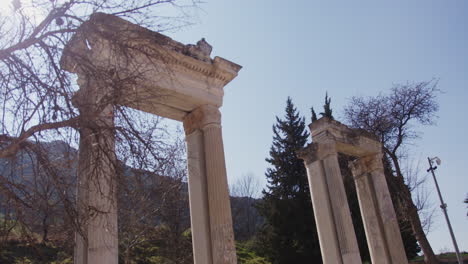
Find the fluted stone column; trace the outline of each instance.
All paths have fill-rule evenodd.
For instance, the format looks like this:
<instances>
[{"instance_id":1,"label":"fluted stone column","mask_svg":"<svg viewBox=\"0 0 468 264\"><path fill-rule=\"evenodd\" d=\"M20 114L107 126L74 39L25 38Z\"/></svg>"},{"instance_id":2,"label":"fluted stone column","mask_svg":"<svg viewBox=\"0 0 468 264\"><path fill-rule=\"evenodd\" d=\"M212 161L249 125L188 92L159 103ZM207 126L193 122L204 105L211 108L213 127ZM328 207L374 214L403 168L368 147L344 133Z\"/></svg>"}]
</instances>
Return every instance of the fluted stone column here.
<instances>
[{"instance_id":1,"label":"fluted stone column","mask_svg":"<svg viewBox=\"0 0 468 264\"><path fill-rule=\"evenodd\" d=\"M340 249L334 222L334 218L332 206L323 161L318 159L316 156L316 149L317 145L311 145L307 151L311 151L308 153L303 153L303 157L308 176L310 190L319 239L322 258L324 263L330 263L343 264L340 252ZM316 147L313 150L312 147Z\"/></svg>"},{"instance_id":2,"label":"fluted stone column","mask_svg":"<svg viewBox=\"0 0 468 264\"><path fill-rule=\"evenodd\" d=\"M360 158L352 163L351 166L356 185L357 193L369 248L371 257L373 263L404 263L408 263L398 223L386 181L382 161L382 154L376 154Z\"/></svg>"},{"instance_id":3,"label":"fluted stone column","mask_svg":"<svg viewBox=\"0 0 468 264\"><path fill-rule=\"evenodd\" d=\"M209 211L207 192L207 184L205 168L205 158L203 142L203 132L200 130L196 130L186 136L188 172L189 176L188 181L191 218L192 242L193 246L194 263L201 263L212 264L209 218Z\"/></svg>"},{"instance_id":4,"label":"fluted stone column","mask_svg":"<svg viewBox=\"0 0 468 264\"><path fill-rule=\"evenodd\" d=\"M223 146L221 126L221 114L216 106L204 105L194 110L184 118L184 127L186 134L188 158L189 180L189 190L194 258L195 264L233 264L237 263L233 233L231 212Z\"/></svg>"},{"instance_id":5,"label":"fluted stone column","mask_svg":"<svg viewBox=\"0 0 468 264\"><path fill-rule=\"evenodd\" d=\"M98 106L98 100L102 95L102 88L99 93L96 88L81 80L81 89L74 98L74 104L80 109L80 143L78 167L77 205L79 213L82 232L78 232L74 235L76 241L74 259L74 264L92 264L97 263L118 264L117 208L115 169L116 162L113 111L112 105Z\"/></svg>"},{"instance_id":6,"label":"fluted stone column","mask_svg":"<svg viewBox=\"0 0 468 264\"><path fill-rule=\"evenodd\" d=\"M361 260L358 246L351 217L346 194L338 161L338 154L334 143L322 144L313 143L299 153L305 164L307 170L311 195L320 243L322 257L324 263L343 264L360 264Z\"/></svg>"},{"instance_id":7,"label":"fluted stone column","mask_svg":"<svg viewBox=\"0 0 468 264\"><path fill-rule=\"evenodd\" d=\"M367 158L362 158L352 163L352 171L356 185L356 189L365 230L370 254L372 262L376 263L376 261L383 264L392 264L388 250L387 241L386 243L381 217L378 208L379 207L375 191L374 190L374 183L366 165Z\"/></svg>"}]
</instances>

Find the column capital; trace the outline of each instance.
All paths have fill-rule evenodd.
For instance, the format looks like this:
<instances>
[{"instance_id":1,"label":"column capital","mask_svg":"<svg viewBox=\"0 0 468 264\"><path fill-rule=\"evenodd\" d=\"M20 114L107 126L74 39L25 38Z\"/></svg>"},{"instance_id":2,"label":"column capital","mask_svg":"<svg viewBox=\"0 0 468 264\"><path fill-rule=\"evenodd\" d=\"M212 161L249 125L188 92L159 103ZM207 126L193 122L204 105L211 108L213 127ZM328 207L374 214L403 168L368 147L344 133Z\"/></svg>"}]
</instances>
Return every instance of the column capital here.
<instances>
[{"instance_id":1,"label":"column capital","mask_svg":"<svg viewBox=\"0 0 468 264\"><path fill-rule=\"evenodd\" d=\"M303 159L306 164L309 164L314 162L318 160L321 160L331 155L335 155L338 153L337 148L335 143L312 143L310 144L304 148L296 152L297 156L301 159Z\"/></svg>"},{"instance_id":2,"label":"column capital","mask_svg":"<svg viewBox=\"0 0 468 264\"><path fill-rule=\"evenodd\" d=\"M383 170L382 155L384 154L380 153L376 153L378 154L369 155L359 158L354 161L349 163L349 166L352 171L354 178L358 178L364 175L372 172L376 170Z\"/></svg>"},{"instance_id":3,"label":"column capital","mask_svg":"<svg viewBox=\"0 0 468 264\"><path fill-rule=\"evenodd\" d=\"M183 122L184 128L186 135L188 135L199 129L204 129L211 125L214 125L220 127L221 125L221 114L218 107L211 105L204 105L197 108L188 114L184 117Z\"/></svg>"}]
</instances>

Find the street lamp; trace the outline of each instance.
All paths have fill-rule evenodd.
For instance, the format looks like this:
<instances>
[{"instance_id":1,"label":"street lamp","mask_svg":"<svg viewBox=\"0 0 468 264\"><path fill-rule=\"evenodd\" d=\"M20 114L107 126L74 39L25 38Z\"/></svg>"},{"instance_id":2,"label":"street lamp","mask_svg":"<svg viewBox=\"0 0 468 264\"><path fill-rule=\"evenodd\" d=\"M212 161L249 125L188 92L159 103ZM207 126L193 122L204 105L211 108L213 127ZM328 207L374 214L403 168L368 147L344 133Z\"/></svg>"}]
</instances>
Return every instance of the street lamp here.
<instances>
[{"instance_id":1,"label":"street lamp","mask_svg":"<svg viewBox=\"0 0 468 264\"><path fill-rule=\"evenodd\" d=\"M454 246L456 253L457 259L459 264L463 264L463 261L461 257L455 237L447 212L447 205L443 200L438 184L434 171L437 169L437 166L433 166L433 164L434 160L439 166L441 164L441 160L437 157L431 158L428 157L428 160L430 167L427 171L427 172L431 171L436 187L439 197L441 205L440 206L443 212L446 219L447 223L450 233Z\"/></svg>"}]
</instances>

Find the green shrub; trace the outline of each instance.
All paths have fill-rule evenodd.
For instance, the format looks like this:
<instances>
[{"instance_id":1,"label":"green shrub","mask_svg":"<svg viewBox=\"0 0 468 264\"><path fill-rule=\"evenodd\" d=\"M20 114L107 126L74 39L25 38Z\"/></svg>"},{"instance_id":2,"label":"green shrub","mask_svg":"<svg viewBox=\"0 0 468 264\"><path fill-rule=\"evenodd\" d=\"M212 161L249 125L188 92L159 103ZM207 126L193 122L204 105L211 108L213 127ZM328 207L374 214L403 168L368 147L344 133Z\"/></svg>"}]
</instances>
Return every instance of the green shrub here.
<instances>
[{"instance_id":1,"label":"green shrub","mask_svg":"<svg viewBox=\"0 0 468 264\"><path fill-rule=\"evenodd\" d=\"M259 256L254 252L250 246L250 242L248 241L246 242L236 242L236 247L238 262L238 264L272 264L265 259L265 258Z\"/></svg>"}]
</instances>

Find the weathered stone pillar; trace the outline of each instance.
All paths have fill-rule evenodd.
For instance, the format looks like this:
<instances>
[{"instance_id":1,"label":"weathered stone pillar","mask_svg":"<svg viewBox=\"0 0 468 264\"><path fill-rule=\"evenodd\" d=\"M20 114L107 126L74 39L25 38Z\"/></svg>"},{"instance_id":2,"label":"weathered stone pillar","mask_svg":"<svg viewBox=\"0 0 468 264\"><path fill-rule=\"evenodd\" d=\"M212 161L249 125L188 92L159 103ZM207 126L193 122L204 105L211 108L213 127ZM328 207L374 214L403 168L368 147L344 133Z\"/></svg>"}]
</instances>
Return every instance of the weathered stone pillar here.
<instances>
[{"instance_id":1,"label":"weathered stone pillar","mask_svg":"<svg viewBox=\"0 0 468 264\"><path fill-rule=\"evenodd\" d=\"M94 87L88 83L80 83L80 90L74 98L74 104L80 109L80 145L78 167L78 174L77 205L80 215L82 234L77 232L75 236L76 242L74 264L92 264L97 263L118 264L117 205L115 171L116 162L115 149L115 137L112 105L100 105L99 99L102 98L102 88L99 93L96 86Z\"/></svg>"},{"instance_id":2,"label":"weathered stone pillar","mask_svg":"<svg viewBox=\"0 0 468 264\"><path fill-rule=\"evenodd\" d=\"M351 164L352 171L356 185L356 189L365 230L370 254L372 262L376 263L376 261L383 264L390 264L392 263L390 258L382 224L382 220L378 208L378 203L375 191L374 190L374 185L373 180L366 163L370 161L369 158L360 158Z\"/></svg>"},{"instance_id":3,"label":"weathered stone pillar","mask_svg":"<svg viewBox=\"0 0 468 264\"><path fill-rule=\"evenodd\" d=\"M352 163L351 166L356 186L362 217L364 224L371 257L373 263L390 263L408 263L398 223L386 181L382 161L382 154L375 154L362 157Z\"/></svg>"},{"instance_id":4,"label":"weathered stone pillar","mask_svg":"<svg viewBox=\"0 0 468 264\"><path fill-rule=\"evenodd\" d=\"M87 240L87 210L88 205L87 168L86 163L88 162L87 159L89 155L87 152L88 148L88 142L86 142L86 130L82 129L80 132L80 139L78 159L76 195L76 206L78 214L78 218L77 220L78 224L77 228L80 230L75 231L74 263L75 264L87 264L87 253L88 249Z\"/></svg>"},{"instance_id":5,"label":"weathered stone pillar","mask_svg":"<svg viewBox=\"0 0 468 264\"><path fill-rule=\"evenodd\" d=\"M208 206L207 188L207 184L205 168L205 158L203 142L203 132L200 130L196 130L186 136L188 172L189 176L188 178L191 218L192 241L193 247L194 263L201 263L212 264L211 251L211 247Z\"/></svg>"},{"instance_id":6,"label":"weathered stone pillar","mask_svg":"<svg viewBox=\"0 0 468 264\"><path fill-rule=\"evenodd\" d=\"M327 143L321 144L313 143L299 153L305 164L307 170L311 195L317 227L323 261L324 263L343 264L360 264L361 260L358 246L351 217L346 194L338 161L338 155L335 144L331 143Z\"/></svg>"},{"instance_id":7,"label":"weathered stone pillar","mask_svg":"<svg viewBox=\"0 0 468 264\"><path fill-rule=\"evenodd\" d=\"M194 258L195 264L233 264L237 263L233 233L231 212L223 146L221 126L221 114L216 106L204 105L194 110L184 118L184 127L186 134L188 158L190 204Z\"/></svg>"}]
</instances>

